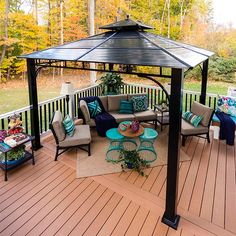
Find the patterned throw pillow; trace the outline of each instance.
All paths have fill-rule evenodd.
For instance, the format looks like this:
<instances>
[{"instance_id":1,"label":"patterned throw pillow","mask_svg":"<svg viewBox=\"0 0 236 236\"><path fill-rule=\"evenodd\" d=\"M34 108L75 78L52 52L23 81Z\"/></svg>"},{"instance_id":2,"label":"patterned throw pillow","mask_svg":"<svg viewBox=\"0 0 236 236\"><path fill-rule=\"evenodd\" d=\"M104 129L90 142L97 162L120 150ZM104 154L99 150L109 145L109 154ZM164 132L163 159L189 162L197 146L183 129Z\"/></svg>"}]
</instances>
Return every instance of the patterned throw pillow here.
<instances>
[{"instance_id":1,"label":"patterned throw pillow","mask_svg":"<svg viewBox=\"0 0 236 236\"><path fill-rule=\"evenodd\" d=\"M186 111L182 116L184 120L185 120L191 124L195 127L197 127L200 123L203 118L204 117L200 116L194 114L189 111Z\"/></svg>"},{"instance_id":2,"label":"patterned throw pillow","mask_svg":"<svg viewBox=\"0 0 236 236\"><path fill-rule=\"evenodd\" d=\"M92 101L94 102L87 103L87 104L89 111L91 117L94 118L99 114L103 111L102 110L97 100Z\"/></svg>"},{"instance_id":3,"label":"patterned throw pillow","mask_svg":"<svg viewBox=\"0 0 236 236\"><path fill-rule=\"evenodd\" d=\"M223 97L225 96L221 97L219 95L218 99L217 106L218 104L217 111L222 112L223 112L232 116L235 116L236 118L236 99L229 97Z\"/></svg>"},{"instance_id":4,"label":"patterned throw pillow","mask_svg":"<svg viewBox=\"0 0 236 236\"><path fill-rule=\"evenodd\" d=\"M68 115L66 115L63 121L63 125L67 134L71 137L73 136L75 129L74 122L70 116Z\"/></svg>"},{"instance_id":5,"label":"patterned throw pillow","mask_svg":"<svg viewBox=\"0 0 236 236\"><path fill-rule=\"evenodd\" d=\"M146 95L142 96L135 96L131 98L132 103L133 101L133 106L134 112L144 111L147 110L148 106L148 99Z\"/></svg>"},{"instance_id":6,"label":"patterned throw pillow","mask_svg":"<svg viewBox=\"0 0 236 236\"><path fill-rule=\"evenodd\" d=\"M120 103L120 109L119 113L122 114L132 114L133 112L133 103L131 101L121 100Z\"/></svg>"}]
</instances>

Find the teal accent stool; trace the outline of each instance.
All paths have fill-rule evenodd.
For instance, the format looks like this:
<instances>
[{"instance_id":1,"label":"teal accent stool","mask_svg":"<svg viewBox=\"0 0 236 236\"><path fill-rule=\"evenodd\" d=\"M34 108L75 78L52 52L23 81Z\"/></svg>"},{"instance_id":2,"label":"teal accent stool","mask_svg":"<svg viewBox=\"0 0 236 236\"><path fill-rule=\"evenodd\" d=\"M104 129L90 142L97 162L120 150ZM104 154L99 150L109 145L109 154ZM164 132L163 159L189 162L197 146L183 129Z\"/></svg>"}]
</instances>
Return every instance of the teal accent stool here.
<instances>
[{"instance_id":1,"label":"teal accent stool","mask_svg":"<svg viewBox=\"0 0 236 236\"><path fill-rule=\"evenodd\" d=\"M107 138L110 140L110 144L108 150L106 154L106 159L109 163L110 162L116 163L121 161L122 160L120 157L120 150L124 149L123 144L124 136L119 133L117 129L118 128L111 128L113 129L109 129L106 133Z\"/></svg>"},{"instance_id":2,"label":"teal accent stool","mask_svg":"<svg viewBox=\"0 0 236 236\"><path fill-rule=\"evenodd\" d=\"M140 145L138 149L139 154L141 158L142 159L146 161L148 163L150 163L156 160L157 159L157 155L155 149L153 145L158 135L157 131L153 129L149 128L144 128L144 133L139 137L140 141Z\"/></svg>"}]
</instances>

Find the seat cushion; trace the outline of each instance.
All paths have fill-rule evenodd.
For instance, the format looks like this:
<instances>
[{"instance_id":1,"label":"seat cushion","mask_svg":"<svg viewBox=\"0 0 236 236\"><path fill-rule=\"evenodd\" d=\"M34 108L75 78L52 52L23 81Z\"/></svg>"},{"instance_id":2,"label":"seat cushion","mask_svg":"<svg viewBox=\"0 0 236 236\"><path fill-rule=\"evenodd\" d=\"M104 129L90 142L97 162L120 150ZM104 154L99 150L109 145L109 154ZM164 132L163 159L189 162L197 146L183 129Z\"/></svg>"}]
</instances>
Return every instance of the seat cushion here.
<instances>
[{"instance_id":1,"label":"seat cushion","mask_svg":"<svg viewBox=\"0 0 236 236\"><path fill-rule=\"evenodd\" d=\"M200 123L200 124L204 126L208 126L213 112L213 109L197 102L195 101L194 101L191 108L191 112L195 114L195 115L202 116L203 118Z\"/></svg>"},{"instance_id":2,"label":"seat cushion","mask_svg":"<svg viewBox=\"0 0 236 236\"><path fill-rule=\"evenodd\" d=\"M85 144L89 144L91 142L91 138L90 129L89 125L78 125L74 127L76 128L75 129L74 134L71 138L69 135L66 135L65 139L63 141L59 142L59 146L62 147L67 147L80 145Z\"/></svg>"},{"instance_id":3,"label":"seat cushion","mask_svg":"<svg viewBox=\"0 0 236 236\"><path fill-rule=\"evenodd\" d=\"M197 127L195 127L186 121L182 119L182 123L181 134L186 135L194 135L198 134L207 133L208 131L208 127L207 127L200 125Z\"/></svg>"},{"instance_id":4,"label":"seat cushion","mask_svg":"<svg viewBox=\"0 0 236 236\"><path fill-rule=\"evenodd\" d=\"M157 115L153 110L149 109L148 110L139 112L135 112L134 115L137 120L142 121L146 121L155 120L157 119Z\"/></svg>"},{"instance_id":5,"label":"seat cushion","mask_svg":"<svg viewBox=\"0 0 236 236\"><path fill-rule=\"evenodd\" d=\"M54 114L54 115L52 123L53 128L59 142L64 140L66 136L66 134L62 121L63 123L63 118L61 113L60 111L56 111Z\"/></svg>"},{"instance_id":6,"label":"seat cushion","mask_svg":"<svg viewBox=\"0 0 236 236\"><path fill-rule=\"evenodd\" d=\"M83 114L85 121L86 125L90 120L90 115L87 104L84 100L80 100L80 104L79 104L81 111Z\"/></svg>"},{"instance_id":7,"label":"seat cushion","mask_svg":"<svg viewBox=\"0 0 236 236\"><path fill-rule=\"evenodd\" d=\"M96 125L95 120L94 119L90 119L90 120L87 124L91 127L95 127Z\"/></svg>"},{"instance_id":8,"label":"seat cushion","mask_svg":"<svg viewBox=\"0 0 236 236\"><path fill-rule=\"evenodd\" d=\"M106 111L108 111L108 97L106 96L99 96L100 99L105 110Z\"/></svg>"},{"instance_id":9,"label":"seat cushion","mask_svg":"<svg viewBox=\"0 0 236 236\"><path fill-rule=\"evenodd\" d=\"M110 113L115 119L117 123L119 123L123 121L127 121L128 119L128 121L133 120L135 120L135 116L132 114L120 114L117 112L110 112Z\"/></svg>"},{"instance_id":10,"label":"seat cushion","mask_svg":"<svg viewBox=\"0 0 236 236\"><path fill-rule=\"evenodd\" d=\"M127 96L126 94L122 94L120 95L110 95L106 96L108 97L108 112L115 111L119 111L120 105L120 101L123 100L127 100Z\"/></svg>"}]
</instances>

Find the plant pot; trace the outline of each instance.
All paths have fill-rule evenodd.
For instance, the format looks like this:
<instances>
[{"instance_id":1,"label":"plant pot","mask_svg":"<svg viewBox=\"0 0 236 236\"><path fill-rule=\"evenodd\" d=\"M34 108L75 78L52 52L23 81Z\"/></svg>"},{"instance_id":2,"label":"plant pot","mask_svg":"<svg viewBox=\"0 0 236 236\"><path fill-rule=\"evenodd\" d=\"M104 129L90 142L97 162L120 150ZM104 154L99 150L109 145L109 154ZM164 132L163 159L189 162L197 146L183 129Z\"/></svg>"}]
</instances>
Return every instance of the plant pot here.
<instances>
[{"instance_id":1,"label":"plant pot","mask_svg":"<svg viewBox=\"0 0 236 236\"><path fill-rule=\"evenodd\" d=\"M133 169L134 167L132 163L128 162L125 161L125 163L128 169Z\"/></svg>"}]
</instances>

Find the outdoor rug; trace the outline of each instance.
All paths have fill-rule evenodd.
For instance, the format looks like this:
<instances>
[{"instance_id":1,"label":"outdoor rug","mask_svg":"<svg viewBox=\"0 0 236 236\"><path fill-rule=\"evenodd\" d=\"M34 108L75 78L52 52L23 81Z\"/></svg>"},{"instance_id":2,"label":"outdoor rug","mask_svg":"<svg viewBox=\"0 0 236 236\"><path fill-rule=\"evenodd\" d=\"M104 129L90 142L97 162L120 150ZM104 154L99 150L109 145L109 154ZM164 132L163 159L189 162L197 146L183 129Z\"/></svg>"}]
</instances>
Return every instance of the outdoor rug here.
<instances>
[{"instance_id":1,"label":"outdoor rug","mask_svg":"<svg viewBox=\"0 0 236 236\"><path fill-rule=\"evenodd\" d=\"M107 149L108 151L109 144L109 140L106 138L98 136L96 130L91 130L92 139L91 148L91 156L88 156L87 153L81 150L77 149L77 161L76 174L77 178L87 177L92 176L108 174L120 172L122 171L121 164L117 163L114 164L105 160L106 154ZM169 128L164 128L166 129L160 133L159 133L158 137L154 145L157 153L157 159L155 162L151 163L150 167L158 166L167 164L168 129ZM189 161L190 157L180 148L180 161Z\"/></svg>"}]
</instances>

